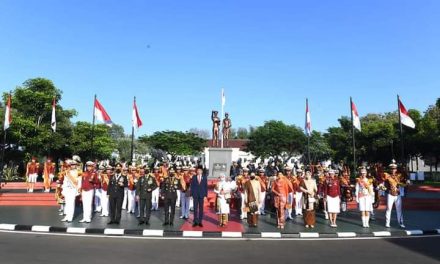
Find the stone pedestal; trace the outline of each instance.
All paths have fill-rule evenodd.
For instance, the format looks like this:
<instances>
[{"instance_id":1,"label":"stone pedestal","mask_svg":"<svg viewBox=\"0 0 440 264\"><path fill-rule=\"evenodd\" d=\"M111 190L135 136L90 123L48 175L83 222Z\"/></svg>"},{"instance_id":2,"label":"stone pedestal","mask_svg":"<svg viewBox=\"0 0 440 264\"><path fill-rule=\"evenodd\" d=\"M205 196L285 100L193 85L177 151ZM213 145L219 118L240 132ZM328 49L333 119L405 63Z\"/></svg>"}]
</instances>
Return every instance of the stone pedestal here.
<instances>
[{"instance_id":1,"label":"stone pedestal","mask_svg":"<svg viewBox=\"0 0 440 264\"><path fill-rule=\"evenodd\" d=\"M224 173L228 178L230 175L230 168L232 164L232 151L234 151L230 148L210 148L208 149L209 157L209 174L208 178L211 179L217 179L221 173Z\"/></svg>"}]
</instances>

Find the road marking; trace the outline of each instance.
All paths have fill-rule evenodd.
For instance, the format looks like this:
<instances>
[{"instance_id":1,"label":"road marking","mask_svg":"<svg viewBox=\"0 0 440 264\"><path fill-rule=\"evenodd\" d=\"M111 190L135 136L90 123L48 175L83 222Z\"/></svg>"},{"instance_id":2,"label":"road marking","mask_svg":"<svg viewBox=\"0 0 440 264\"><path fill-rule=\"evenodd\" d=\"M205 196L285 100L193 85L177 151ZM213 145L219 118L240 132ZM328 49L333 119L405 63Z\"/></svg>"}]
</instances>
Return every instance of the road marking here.
<instances>
[{"instance_id":1,"label":"road marking","mask_svg":"<svg viewBox=\"0 0 440 264\"><path fill-rule=\"evenodd\" d=\"M68 227L66 231L67 233L76 234L85 234L86 232L86 228L80 228L72 227Z\"/></svg>"},{"instance_id":2,"label":"road marking","mask_svg":"<svg viewBox=\"0 0 440 264\"><path fill-rule=\"evenodd\" d=\"M406 233L408 236L422 235L425 233L421 230L407 230Z\"/></svg>"},{"instance_id":3,"label":"road marking","mask_svg":"<svg viewBox=\"0 0 440 264\"><path fill-rule=\"evenodd\" d=\"M104 231L104 235L124 235L124 229L114 229L106 228Z\"/></svg>"},{"instance_id":4,"label":"road marking","mask_svg":"<svg viewBox=\"0 0 440 264\"><path fill-rule=\"evenodd\" d=\"M261 238L281 238L281 233L279 232L261 232Z\"/></svg>"},{"instance_id":5,"label":"road marking","mask_svg":"<svg viewBox=\"0 0 440 264\"><path fill-rule=\"evenodd\" d=\"M337 237L342 238L346 238L355 237L357 236L356 233L352 232L340 232L336 234L339 236Z\"/></svg>"},{"instance_id":6,"label":"road marking","mask_svg":"<svg viewBox=\"0 0 440 264\"><path fill-rule=\"evenodd\" d=\"M242 233L240 232L222 232L222 237L225 238L242 238Z\"/></svg>"},{"instance_id":7,"label":"road marking","mask_svg":"<svg viewBox=\"0 0 440 264\"><path fill-rule=\"evenodd\" d=\"M9 224L0 224L0 229L3 230L9 230L14 231L16 226L17 225Z\"/></svg>"},{"instance_id":8,"label":"road marking","mask_svg":"<svg viewBox=\"0 0 440 264\"><path fill-rule=\"evenodd\" d=\"M148 236L159 237L163 237L164 231L162 230L144 230L143 232L143 236Z\"/></svg>"},{"instance_id":9,"label":"road marking","mask_svg":"<svg viewBox=\"0 0 440 264\"><path fill-rule=\"evenodd\" d=\"M300 238L318 238L320 237L319 233L315 233L303 232L301 233L300 231Z\"/></svg>"},{"instance_id":10,"label":"road marking","mask_svg":"<svg viewBox=\"0 0 440 264\"><path fill-rule=\"evenodd\" d=\"M377 237L389 237L391 236L391 232L386 231L383 231L379 232L373 232L374 236Z\"/></svg>"},{"instance_id":11,"label":"road marking","mask_svg":"<svg viewBox=\"0 0 440 264\"><path fill-rule=\"evenodd\" d=\"M203 231L183 231L183 237L203 237Z\"/></svg>"},{"instance_id":12,"label":"road marking","mask_svg":"<svg viewBox=\"0 0 440 264\"><path fill-rule=\"evenodd\" d=\"M437 233L440 234L440 229L437 229Z\"/></svg>"},{"instance_id":13,"label":"road marking","mask_svg":"<svg viewBox=\"0 0 440 264\"><path fill-rule=\"evenodd\" d=\"M50 230L50 226L41 226L35 225L37 226L32 226L32 227L31 231L36 232L49 232Z\"/></svg>"},{"instance_id":14,"label":"road marking","mask_svg":"<svg viewBox=\"0 0 440 264\"><path fill-rule=\"evenodd\" d=\"M199 241L203 240L218 241L235 241L240 240L247 241L251 240L252 241L304 241L335 241L348 240L346 241L355 240L398 240L432 238L430 237L440 238L440 235L409 236L391 237L366 237L344 238L321 238L309 239L305 240L300 238L281 238L277 239L251 238L243 238L239 239L235 238L194 238L172 237L146 237L138 236L140 237L132 236L113 236L103 235L81 234L53 233L45 233L40 235L49 236L74 237L87 238L114 239L142 240L195 240ZM35 232L25 231L18 231L0 230L0 233L19 234L31 235L35 235Z\"/></svg>"}]
</instances>

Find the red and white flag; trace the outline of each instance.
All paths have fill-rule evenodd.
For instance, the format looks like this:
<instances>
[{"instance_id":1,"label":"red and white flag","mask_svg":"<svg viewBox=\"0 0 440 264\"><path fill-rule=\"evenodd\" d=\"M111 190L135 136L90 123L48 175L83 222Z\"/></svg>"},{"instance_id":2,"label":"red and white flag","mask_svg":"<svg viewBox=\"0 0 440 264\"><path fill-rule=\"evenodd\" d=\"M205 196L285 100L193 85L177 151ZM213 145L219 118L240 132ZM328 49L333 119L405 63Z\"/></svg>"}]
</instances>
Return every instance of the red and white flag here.
<instances>
[{"instance_id":1,"label":"red and white flag","mask_svg":"<svg viewBox=\"0 0 440 264\"><path fill-rule=\"evenodd\" d=\"M94 114L95 118L109 126L112 126L112 122L110 117L107 113L104 108L96 98L95 97L94 108Z\"/></svg>"},{"instance_id":2,"label":"red and white flag","mask_svg":"<svg viewBox=\"0 0 440 264\"><path fill-rule=\"evenodd\" d=\"M140 118L136 103L136 101L135 99L133 104L132 119L132 126L137 129L139 129L142 125L143 124L141 119Z\"/></svg>"},{"instance_id":3,"label":"red and white flag","mask_svg":"<svg viewBox=\"0 0 440 264\"><path fill-rule=\"evenodd\" d=\"M353 126L360 131L361 131L361 125L360 118L358 113L357 108L353 101L351 101L351 105L352 117Z\"/></svg>"},{"instance_id":4,"label":"red and white flag","mask_svg":"<svg viewBox=\"0 0 440 264\"><path fill-rule=\"evenodd\" d=\"M407 110L401 101L399 97L398 99L398 103L400 119L401 124L414 129L415 128L415 124L411 117L410 117L408 112Z\"/></svg>"},{"instance_id":5,"label":"red and white flag","mask_svg":"<svg viewBox=\"0 0 440 264\"><path fill-rule=\"evenodd\" d=\"M51 123L51 127L54 133L55 131L56 133L56 99L55 97L53 98L52 109Z\"/></svg>"},{"instance_id":6,"label":"red and white flag","mask_svg":"<svg viewBox=\"0 0 440 264\"><path fill-rule=\"evenodd\" d=\"M7 101L5 111L4 128L5 131L9 128L12 121L11 110L11 95L9 95Z\"/></svg>"},{"instance_id":7,"label":"red and white flag","mask_svg":"<svg viewBox=\"0 0 440 264\"><path fill-rule=\"evenodd\" d=\"M308 99L306 99L306 114L305 131L306 135L310 137L312 132L311 123L311 119L308 103Z\"/></svg>"}]
</instances>

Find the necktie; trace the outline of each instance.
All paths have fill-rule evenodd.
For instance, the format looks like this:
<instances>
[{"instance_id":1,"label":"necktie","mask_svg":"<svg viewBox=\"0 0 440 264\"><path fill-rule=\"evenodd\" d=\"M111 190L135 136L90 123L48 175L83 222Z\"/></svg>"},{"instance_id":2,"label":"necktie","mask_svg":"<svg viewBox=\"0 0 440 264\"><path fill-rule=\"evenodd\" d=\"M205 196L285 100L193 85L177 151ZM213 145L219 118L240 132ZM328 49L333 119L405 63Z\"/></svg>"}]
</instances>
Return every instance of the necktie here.
<instances>
[{"instance_id":1,"label":"necktie","mask_svg":"<svg viewBox=\"0 0 440 264\"><path fill-rule=\"evenodd\" d=\"M198 182L200 185L201 181L201 177L202 176L198 175Z\"/></svg>"}]
</instances>

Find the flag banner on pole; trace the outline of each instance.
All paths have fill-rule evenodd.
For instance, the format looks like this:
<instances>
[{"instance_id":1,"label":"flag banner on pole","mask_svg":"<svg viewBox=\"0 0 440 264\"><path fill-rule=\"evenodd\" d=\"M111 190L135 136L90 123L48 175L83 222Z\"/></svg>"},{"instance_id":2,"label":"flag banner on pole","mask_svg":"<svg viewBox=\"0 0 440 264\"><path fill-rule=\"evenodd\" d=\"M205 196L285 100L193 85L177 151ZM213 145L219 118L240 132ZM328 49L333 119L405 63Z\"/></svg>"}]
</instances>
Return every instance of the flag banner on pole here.
<instances>
[{"instance_id":1,"label":"flag banner on pole","mask_svg":"<svg viewBox=\"0 0 440 264\"><path fill-rule=\"evenodd\" d=\"M222 106L225 106L226 101L224 89L222 89Z\"/></svg>"},{"instance_id":2,"label":"flag banner on pole","mask_svg":"<svg viewBox=\"0 0 440 264\"><path fill-rule=\"evenodd\" d=\"M361 131L361 124L359 115L357 109L356 104L355 106L354 102L351 102L351 109L353 117L353 125L357 130Z\"/></svg>"},{"instance_id":3,"label":"flag banner on pole","mask_svg":"<svg viewBox=\"0 0 440 264\"><path fill-rule=\"evenodd\" d=\"M53 98L52 109L51 123L51 127L54 133L55 131L56 133L56 99L55 97Z\"/></svg>"},{"instance_id":4,"label":"flag banner on pole","mask_svg":"<svg viewBox=\"0 0 440 264\"><path fill-rule=\"evenodd\" d=\"M132 119L132 126L137 129L139 129L142 125L143 124L140 118L138 110L136 103L136 101L135 100L133 104Z\"/></svg>"},{"instance_id":5,"label":"flag banner on pole","mask_svg":"<svg viewBox=\"0 0 440 264\"><path fill-rule=\"evenodd\" d=\"M94 110L95 118L109 126L112 126L112 122L110 117L107 113L104 108L97 99L95 99L94 106Z\"/></svg>"},{"instance_id":6,"label":"flag banner on pole","mask_svg":"<svg viewBox=\"0 0 440 264\"><path fill-rule=\"evenodd\" d=\"M415 128L415 124L411 117L410 117L408 112L407 110L399 98L398 100L399 108L399 112L401 124L405 125L406 126L414 129Z\"/></svg>"},{"instance_id":7,"label":"flag banner on pole","mask_svg":"<svg viewBox=\"0 0 440 264\"><path fill-rule=\"evenodd\" d=\"M5 111L4 128L5 131L9 128L12 121L11 110L11 95L9 95L8 98L6 105Z\"/></svg>"},{"instance_id":8,"label":"flag banner on pole","mask_svg":"<svg viewBox=\"0 0 440 264\"><path fill-rule=\"evenodd\" d=\"M308 100L306 100L306 114L305 131L306 135L310 137L311 135L312 130L311 127L311 118L308 104Z\"/></svg>"}]
</instances>

